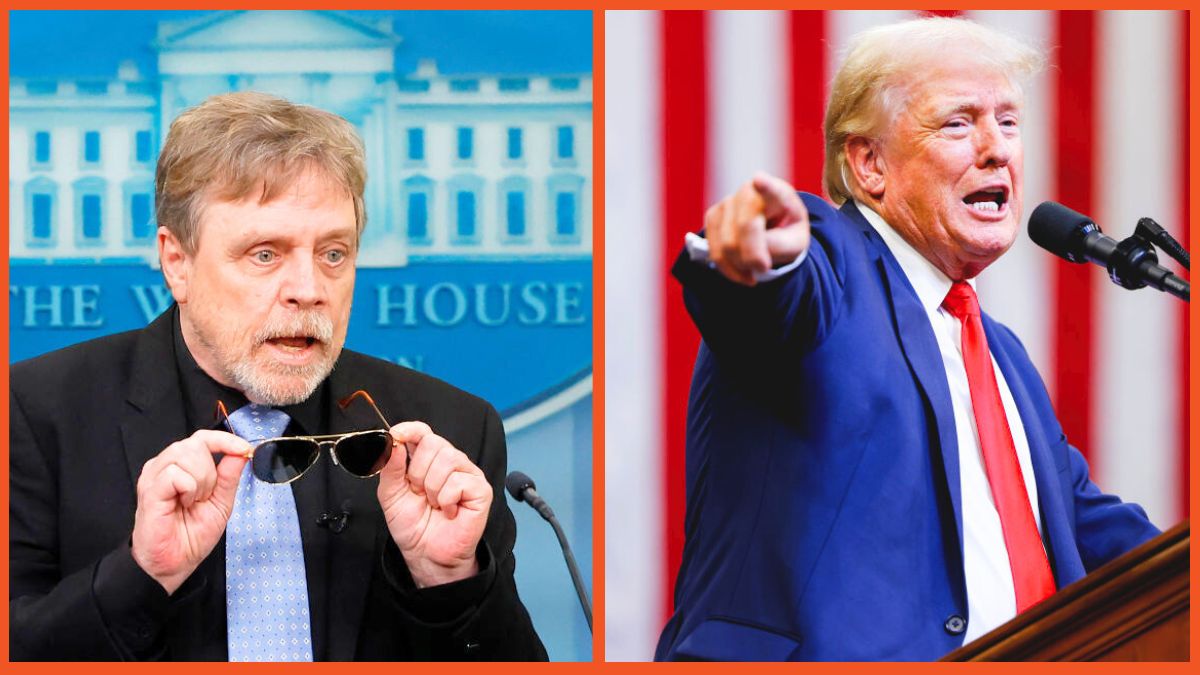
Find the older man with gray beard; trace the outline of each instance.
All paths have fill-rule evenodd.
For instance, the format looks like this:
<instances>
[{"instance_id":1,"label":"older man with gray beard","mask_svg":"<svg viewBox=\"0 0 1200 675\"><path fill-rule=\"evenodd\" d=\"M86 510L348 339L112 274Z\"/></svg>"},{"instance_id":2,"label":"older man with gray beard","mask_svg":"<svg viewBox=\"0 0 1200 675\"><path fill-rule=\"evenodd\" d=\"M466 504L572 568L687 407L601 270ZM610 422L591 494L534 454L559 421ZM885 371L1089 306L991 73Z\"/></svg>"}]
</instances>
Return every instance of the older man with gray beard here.
<instances>
[{"instance_id":1,"label":"older man with gray beard","mask_svg":"<svg viewBox=\"0 0 1200 675\"><path fill-rule=\"evenodd\" d=\"M545 659L545 652L517 595L513 578L514 520L498 492L506 470L504 435L497 413L485 402L419 373L342 349L349 320L359 239L364 223L364 150L351 124L335 115L257 93L216 96L174 120L155 175L161 270L177 304L144 330L103 338L13 365L11 381L10 646L16 660L85 660L150 659L271 661L435 659Z\"/></svg>"}]
</instances>

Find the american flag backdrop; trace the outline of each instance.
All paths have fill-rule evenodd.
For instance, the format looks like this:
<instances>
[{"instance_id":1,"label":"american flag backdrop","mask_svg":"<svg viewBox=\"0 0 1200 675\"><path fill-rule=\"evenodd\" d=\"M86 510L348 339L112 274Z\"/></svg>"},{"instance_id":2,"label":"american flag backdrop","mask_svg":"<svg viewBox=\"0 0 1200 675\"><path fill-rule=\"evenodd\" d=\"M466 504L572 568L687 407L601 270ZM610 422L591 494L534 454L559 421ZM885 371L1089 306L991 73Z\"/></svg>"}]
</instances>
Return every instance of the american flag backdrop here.
<instances>
[{"instance_id":1,"label":"american flag backdrop","mask_svg":"<svg viewBox=\"0 0 1200 675\"><path fill-rule=\"evenodd\" d=\"M800 189L820 193L824 96L847 40L863 28L915 16L906 11L731 11L691 12L609 11L605 17L606 472L606 660L651 659L655 641L670 611L673 582L683 544L685 413L690 376L699 339L683 308L678 284L667 273L687 231L699 229L705 206L736 188L758 168L785 177ZM1087 457L1099 487L1142 505L1163 530L1188 515L1187 304L1154 290L1126 291L1109 282L1102 268L1064 263L1033 245L1023 231L1014 248L978 279L983 309L1016 330L1041 372L1070 439ZM1127 237L1141 216L1152 216L1187 246L1187 12L968 11L966 17L1024 37L1046 49L1050 66L1026 91L1024 217L1041 201L1056 200L1091 216L1114 239Z\"/></svg>"}]
</instances>

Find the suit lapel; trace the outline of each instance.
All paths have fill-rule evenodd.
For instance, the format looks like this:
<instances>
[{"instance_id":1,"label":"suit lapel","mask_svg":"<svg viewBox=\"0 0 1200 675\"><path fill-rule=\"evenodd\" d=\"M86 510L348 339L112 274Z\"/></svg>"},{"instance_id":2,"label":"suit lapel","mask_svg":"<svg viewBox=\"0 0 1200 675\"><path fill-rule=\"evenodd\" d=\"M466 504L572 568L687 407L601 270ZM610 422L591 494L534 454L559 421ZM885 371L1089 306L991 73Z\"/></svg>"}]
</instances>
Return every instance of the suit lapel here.
<instances>
[{"instance_id":1,"label":"suit lapel","mask_svg":"<svg viewBox=\"0 0 1200 675\"><path fill-rule=\"evenodd\" d=\"M129 391L120 424L130 475L135 485L145 463L157 455L170 444L189 435L191 431L187 427L182 390L177 374L173 344L173 324L175 313L173 309L164 313L142 332L138 339L136 351L138 358L132 364Z\"/></svg>"},{"instance_id":2,"label":"suit lapel","mask_svg":"<svg viewBox=\"0 0 1200 675\"><path fill-rule=\"evenodd\" d=\"M174 442L189 436L193 430L188 428L182 389L175 364L173 329L177 310L174 306L150 324L139 336L135 353L138 358L131 364L130 385L120 422L123 444L132 484L136 485L144 464ZM225 659L224 642L225 617L223 612L212 608L224 606L224 539L194 574L202 575L212 587L193 601L172 606L172 619L180 628L171 632L170 650L174 659ZM219 641L210 640L214 631L222 633ZM207 644L221 649L203 651ZM219 594L219 600L210 594Z\"/></svg>"},{"instance_id":3,"label":"suit lapel","mask_svg":"<svg viewBox=\"0 0 1200 675\"><path fill-rule=\"evenodd\" d=\"M915 291L887 246L850 201L841 209L862 231L868 242L867 247L876 257L875 262L891 302L895 330L906 359L925 397L933 416L948 490L954 514L959 557L961 562L963 534L960 472L956 431L949 387L938 344L928 317Z\"/></svg>"},{"instance_id":4,"label":"suit lapel","mask_svg":"<svg viewBox=\"0 0 1200 675\"><path fill-rule=\"evenodd\" d=\"M991 352L1004 376L1019 413L1028 443L1043 526L1043 537L1059 589L1077 579L1081 574L1073 574L1065 563L1073 558L1070 553L1075 550L1070 524L1066 516L1064 497L1058 479L1058 470L1051 453L1049 441L1044 434L1030 395L1007 350L1002 347L1005 343L994 321L984 314L983 323Z\"/></svg>"},{"instance_id":5,"label":"suit lapel","mask_svg":"<svg viewBox=\"0 0 1200 675\"><path fill-rule=\"evenodd\" d=\"M328 659L335 661L353 660L369 588L373 575L381 564L382 552L378 546L384 527L381 510L376 497L377 478L365 480L354 477L339 467L329 466L327 478L329 510L351 513L342 533L330 535L328 608L329 634ZM364 414L359 402L343 412L337 405L337 399L346 396L357 388L343 368L335 368L329 379L329 407L330 433L341 433L379 426L373 414Z\"/></svg>"}]
</instances>

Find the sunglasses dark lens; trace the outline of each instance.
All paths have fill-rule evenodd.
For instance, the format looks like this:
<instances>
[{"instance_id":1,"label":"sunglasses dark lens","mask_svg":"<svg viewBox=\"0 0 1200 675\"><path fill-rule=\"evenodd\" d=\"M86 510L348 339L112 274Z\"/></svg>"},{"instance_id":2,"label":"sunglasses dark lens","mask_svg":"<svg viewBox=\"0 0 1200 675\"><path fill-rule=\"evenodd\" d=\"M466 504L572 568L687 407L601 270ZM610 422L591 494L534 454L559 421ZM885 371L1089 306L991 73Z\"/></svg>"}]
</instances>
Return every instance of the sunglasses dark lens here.
<instances>
[{"instance_id":1,"label":"sunglasses dark lens","mask_svg":"<svg viewBox=\"0 0 1200 675\"><path fill-rule=\"evenodd\" d=\"M313 441L302 439L279 439L261 444L255 450L252 460L252 471L257 478L268 483L285 483L294 479L314 464L319 455L319 446Z\"/></svg>"},{"instance_id":2,"label":"sunglasses dark lens","mask_svg":"<svg viewBox=\"0 0 1200 675\"><path fill-rule=\"evenodd\" d=\"M337 442L335 450L340 465L349 472L360 477L368 477L376 474L385 466L391 455L392 437L386 430L345 437Z\"/></svg>"}]
</instances>

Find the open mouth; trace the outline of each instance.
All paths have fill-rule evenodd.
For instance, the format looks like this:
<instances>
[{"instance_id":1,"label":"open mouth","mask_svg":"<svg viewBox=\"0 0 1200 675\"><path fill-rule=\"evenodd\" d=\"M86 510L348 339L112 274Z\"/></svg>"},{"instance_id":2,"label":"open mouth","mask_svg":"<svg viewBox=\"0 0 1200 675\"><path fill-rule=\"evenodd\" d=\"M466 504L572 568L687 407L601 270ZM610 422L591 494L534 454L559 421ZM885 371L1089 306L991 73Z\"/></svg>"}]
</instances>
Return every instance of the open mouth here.
<instances>
[{"instance_id":1,"label":"open mouth","mask_svg":"<svg viewBox=\"0 0 1200 675\"><path fill-rule=\"evenodd\" d=\"M304 350L316 343L316 338L309 336L285 336L281 337L270 338L267 342L285 351L299 352Z\"/></svg>"},{"instance_id":2,"label":"open mouth","mask_svg":"<svg viewBox=\"0 0 1200 675\"><path fill-rule=\"evenodd\" d=\"M998 213L1004 211L1008 202L1008 189L1002 186L981 189L971 193L962 200L968 207L981 213Z\"/></svg>"}]
</instances>

